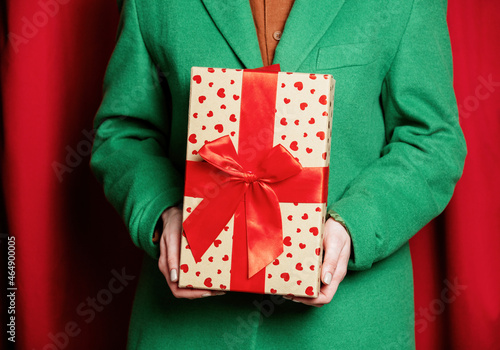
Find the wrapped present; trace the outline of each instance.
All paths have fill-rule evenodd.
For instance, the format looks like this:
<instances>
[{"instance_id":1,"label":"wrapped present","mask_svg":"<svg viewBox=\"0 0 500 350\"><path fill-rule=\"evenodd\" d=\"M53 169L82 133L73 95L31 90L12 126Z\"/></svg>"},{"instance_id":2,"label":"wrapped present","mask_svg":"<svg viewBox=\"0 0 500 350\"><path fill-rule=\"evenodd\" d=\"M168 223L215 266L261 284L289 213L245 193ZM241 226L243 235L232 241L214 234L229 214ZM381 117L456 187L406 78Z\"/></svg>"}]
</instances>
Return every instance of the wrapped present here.
<instances>
[{"instance_id":1,"label":"wrapped present","mask_svg":"<svg viewBox=\"0 0 500 350\"><path fill-rule=\"evenodd\" d=\"M319 294L323 233L326 212L333 94L335 82L331 75L280 72L277 65L253 70L227 69L192 67L183 214L183 230L179 282L180 287L315 297Z\"/></svg>"}]
</instances>

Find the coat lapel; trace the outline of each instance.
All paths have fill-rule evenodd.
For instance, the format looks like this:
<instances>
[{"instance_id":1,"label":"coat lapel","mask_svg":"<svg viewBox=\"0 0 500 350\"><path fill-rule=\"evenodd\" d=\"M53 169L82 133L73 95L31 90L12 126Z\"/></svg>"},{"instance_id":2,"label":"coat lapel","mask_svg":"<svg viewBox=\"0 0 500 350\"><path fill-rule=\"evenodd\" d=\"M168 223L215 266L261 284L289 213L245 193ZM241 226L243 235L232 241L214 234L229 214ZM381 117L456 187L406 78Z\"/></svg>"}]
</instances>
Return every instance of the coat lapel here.
<instances>
[{"instance_id":1,"label":"coat lapel","mask_svg":"<svg viewBox=\"0 0 500 350\"><path fill-rule=\"evenodd\" d=\"M246 68L257 68L263 65L257 36L254 23L249 1L247 0L202 0L212 19L234 52Z\"/></svg>"},{"instance_id":2,"label":"coat lapel","mask_svg":"<svg viewBox=\"0 0 500 350\"><path fill-rule=\"evenodd\" d=\"M315 47L332 23L343 5L345 0L318 0L314 1L308 0L295 0L290 14L287 20L281 40L277 47L273 63L280 63L282 70L292 71L296 71L304 60Z\"/></svg>"}]
</instances>

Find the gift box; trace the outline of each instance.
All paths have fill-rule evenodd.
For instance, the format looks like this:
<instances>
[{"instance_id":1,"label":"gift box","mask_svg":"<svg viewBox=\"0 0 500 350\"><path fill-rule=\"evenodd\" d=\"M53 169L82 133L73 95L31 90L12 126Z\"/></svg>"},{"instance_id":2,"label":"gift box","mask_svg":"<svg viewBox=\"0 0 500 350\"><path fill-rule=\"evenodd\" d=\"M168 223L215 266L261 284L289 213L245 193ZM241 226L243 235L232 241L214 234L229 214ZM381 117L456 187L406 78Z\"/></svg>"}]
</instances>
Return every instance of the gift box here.
<instances>
[{"instance_id":1,"label":"gift box","mask_svg":"<svg viewBox=\"0 0 500 350\"><path fill-rule=\"evenodd\" d=\"M179 277L179 287L312 297L317 297L319 292L323 234L326 212L333 96L335 82L331 75L280 72L278 65L252 70L192 67L191 78L183 217L183 228Z\"/></svg>"}]
</instances>

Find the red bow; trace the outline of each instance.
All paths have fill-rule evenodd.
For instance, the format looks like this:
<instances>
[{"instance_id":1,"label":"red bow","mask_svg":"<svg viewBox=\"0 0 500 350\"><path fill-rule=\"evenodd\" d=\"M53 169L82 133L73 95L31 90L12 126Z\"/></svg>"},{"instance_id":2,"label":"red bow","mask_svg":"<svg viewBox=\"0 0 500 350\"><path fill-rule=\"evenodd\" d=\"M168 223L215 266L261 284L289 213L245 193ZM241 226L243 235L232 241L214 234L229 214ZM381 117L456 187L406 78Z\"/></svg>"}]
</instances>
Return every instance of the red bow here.
<instances>
[{"instance_id":1,"label":"red bow","mask_svg":"<svg viewBox=\"0 0 500 350\"><path fill-rule=\"evenodd\" d=\"M199 150L198 154L211 165L224 173L221 179L217 184L220 189L212 196L207 196L202 201L183 223L184 230L194 257L196 261L200 261L202 256L225 227L242 201L244 200L249 272L247 277L250 278L270 263L283 252L283 237L281 215L278 198L275 192L268 184L280 182L296 175L302 171L302 166L283 146L278 145L271 149L258 168L251 171L242 167L239 157L229 136L228 135L207 143Z\"/></svg>"}]
</instances>

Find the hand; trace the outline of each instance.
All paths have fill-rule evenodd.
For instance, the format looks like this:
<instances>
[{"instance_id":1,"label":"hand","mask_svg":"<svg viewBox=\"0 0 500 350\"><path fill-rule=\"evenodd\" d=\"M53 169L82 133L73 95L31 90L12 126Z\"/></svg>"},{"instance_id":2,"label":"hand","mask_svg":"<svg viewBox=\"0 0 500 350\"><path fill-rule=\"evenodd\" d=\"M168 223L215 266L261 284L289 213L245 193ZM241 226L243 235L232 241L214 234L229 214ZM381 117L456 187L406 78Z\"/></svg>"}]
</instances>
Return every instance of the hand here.
<instances>
[{"instance_id":1,"label":"hand","mask_svg":"<svg viewBox=\"0 0 500 350\"><path fill-rule=\"evenodd\" d=\"M160 257L158 263L159 269L163 274L172 293L177 298L183 298L194 299L198 298L225 294L224 292L194 289L182 289L177 286L180 256L180 249L182 226L182 211L176 207L171 207L164 211L161 216L163 223L163 229L160 241Z\"/></svg>"},{"instance_id":2,"label":"hand","mask_svg":"<svg viewBox=\"0 0 500 350\"><path fill-rule=\"evenodd\" d=\"M347 272L347 267L351 249L351 239L347 231L342 225L331 218L329 218L325 224L324 245L325 254L322 269L322 275L321 279L323 283L320 289L319 297L315 298L293 297L284 297L287 299L316 307L320 307L330 302L335 294L340 283L344 278Z\"/></svg>"}]
</instances>

